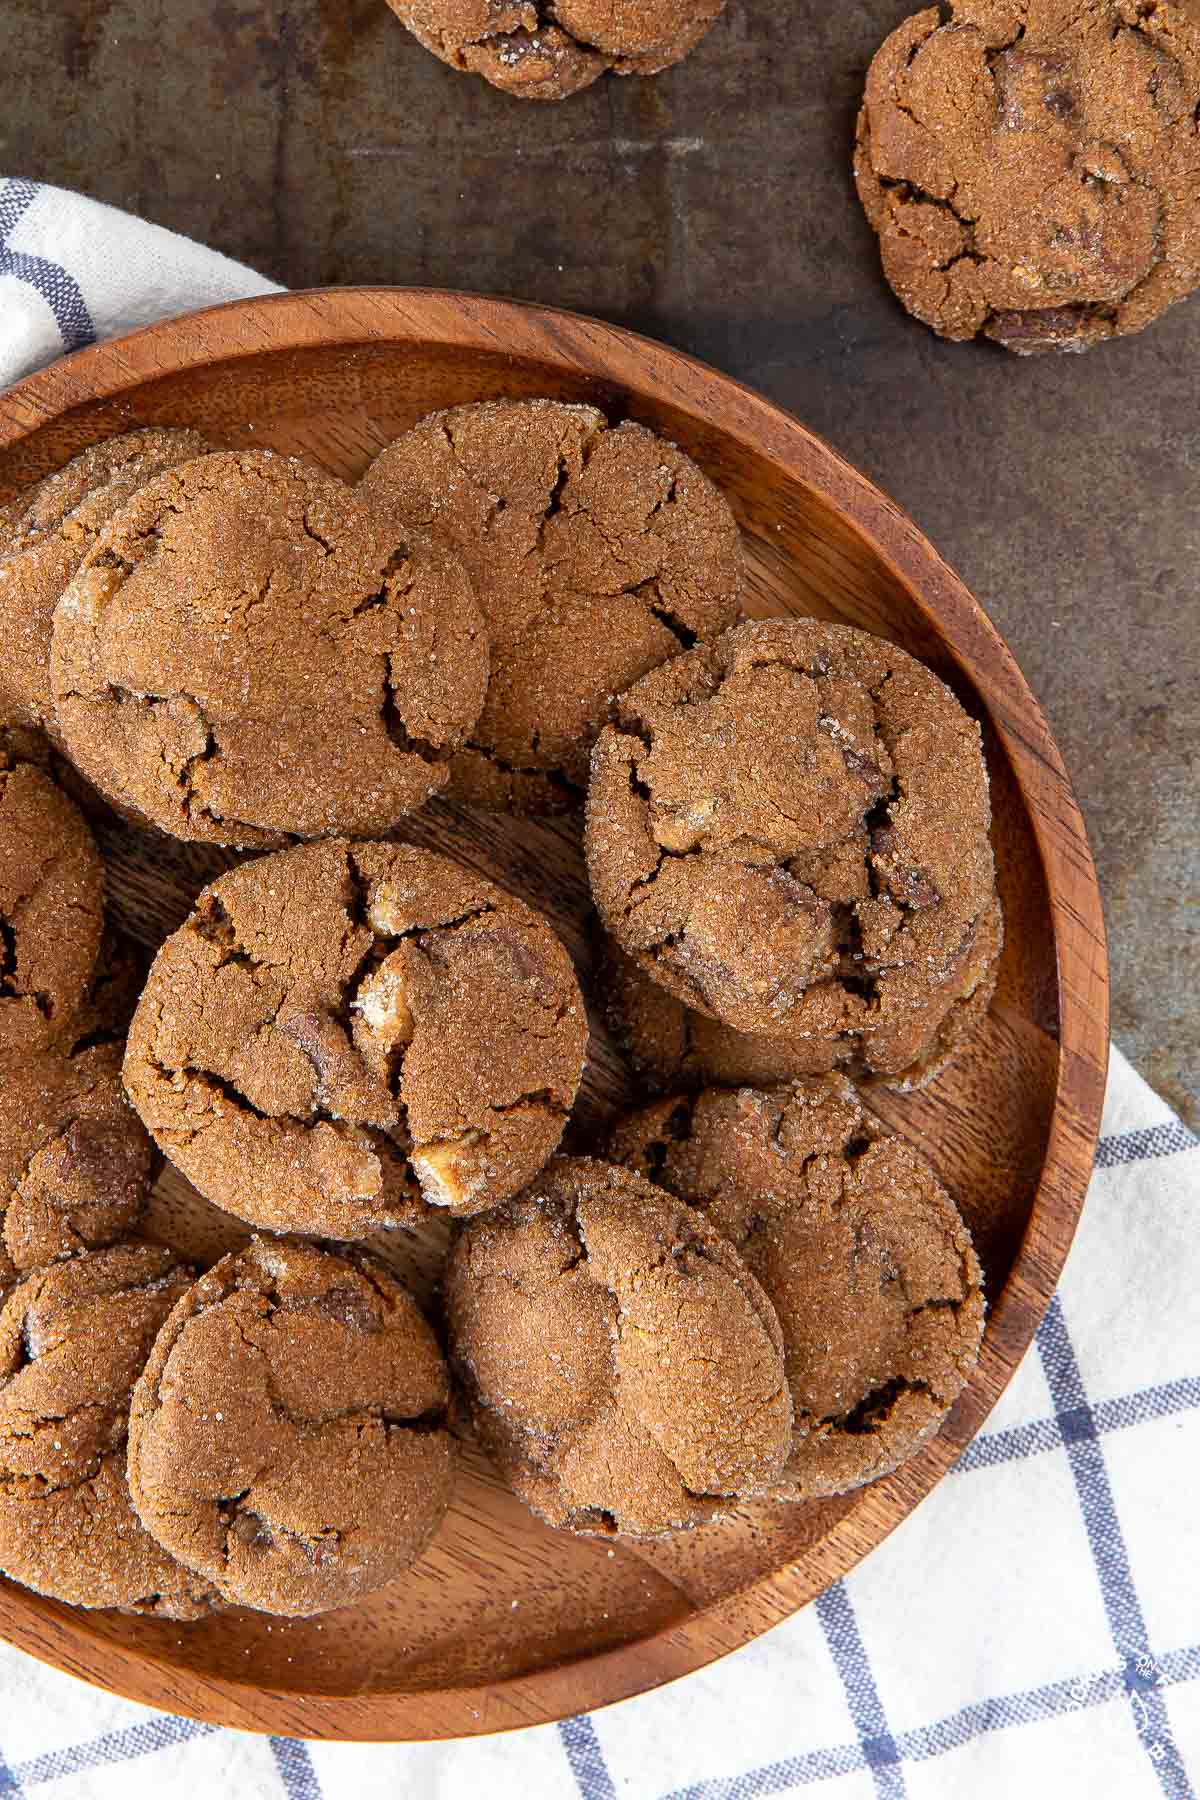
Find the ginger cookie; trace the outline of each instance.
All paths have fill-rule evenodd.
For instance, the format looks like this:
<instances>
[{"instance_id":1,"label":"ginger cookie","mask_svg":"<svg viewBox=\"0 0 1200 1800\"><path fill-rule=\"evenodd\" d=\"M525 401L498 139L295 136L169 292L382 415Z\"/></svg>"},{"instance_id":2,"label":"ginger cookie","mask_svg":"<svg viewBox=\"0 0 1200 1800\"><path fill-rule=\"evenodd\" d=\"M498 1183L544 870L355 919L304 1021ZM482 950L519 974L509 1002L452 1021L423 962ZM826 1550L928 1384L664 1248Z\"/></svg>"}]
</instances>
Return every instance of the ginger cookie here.
<instances>
[{"instance_id":1,"label":"ginger cookie","mask_svg":"<svg viewBox=\"0 0 1200 1800\"><path fill-rule=\"evenodd\" d=\"M907 20L886 40L871 64L858 129L855 172L860 198L880 241L885 276L905 308L944 337L964 340L980 334L1018 353L1081 349L1142 329L1200 284L1200 15L1181 0L1105 0L1071 9L1047 0L950 0L949 8L930 7Z\"/></svg>"},{"instance_id":2,"label":"ginger cookie","mask_svg":"<svg viewBox=\"0 0 1200 1800\"><path fill-rule=\"evenodd\" d=\"M524 812L559 811L582 800L590 749L613 696L662 661L732 625L739 613L742 582L740 539L725 498L683 452L631 421L611 429L595 408L544 401L482 403L433 415L382 452L364 479L364 489L383 492L402 517L435 534L465 563L487 624L491 646L491 677L481 717L453 762L451 794L465 803Z\"/></svg>"},{"instance_id":3,"label":"ginger cookie","mask_svg":"<svg viewBox=\"0 0 1200 1800\"><path fill-rule=\"evenodd\" d=\"M830 997L820 988L808 991L795 1006L789 1033L774 1036L741 1032L687 1006L652 977L605 932L597 932L595 993L608 1029L638 1079L653 1093L685 1091L707 1086L770 1086L838 1069L858 1083L908 1090L931 1083L969 1042L986 1014L994 991L1002 933L1000 908L994 901L971 932L940 994L926 1008L917 1008L889 1030L856 1030L871 1019L865 1000L844 1001L838 1030L830 1030L826 1012ZM940 1004L947 993L952 994L949 1010L943 1013ZM889 1072L875 1073L876 1060Z\"/></svg>"},{"instance_id":4,"label":"ginger cookie","mask_svg":"<svg viewBox=\"0 0 1200 1800\"><path fill-rule=\"evenodd\" d=\"M570 959L546 923L528 907L449 859L410 846L332 842L296 848L247 863L205 888L189 920L159 951L129 1035L124 1077L130 1098L161 1148L208 1199L257 1225L348 1239L419 1220L431 1206L469 1214L509 1198L531 1180L556 1148L580 1082L587 1039L586 1015Z\"/></svg>"},{"instance_id":5,"label":"ginger cookie","mask_svg":"<svg viewBox=\"0 0 1200 1800\"><path fill-rule=\"evenodd\" d=\"M445 1307L453 1367L466 1393L481 1440L519 1496L548 1522L584 1533L652 1536L717 1518L778 1482L791 1444L791 1414L778 1321L760 1286L732 1247L695 1212L625 1169L589 1159L556 1158L524 1196L460 1229L445 1279Z\"/></svg>"},{"instance_id":6,"label":"ginger cookie","mask_svg":"<svg viewBox=\"0 0 1200 1800\"><path fill-rule=\"evenodd\" d=\"M121 1045L103 1042L68 1053L52 1046L0 1052L0 1292L25 1273L76 1253L109 1245L138 1227L159 1165L154 1146L124 1096L121 1080Z\"/></svg>"},{"instance_id":7,"label":"ginger cookie","mask_svg":"<svg viewBox=\"0 0 1200 1800\"><path fill-rule=\"evenodd\" d=\"M92 983L103 926L103 865L90 830L75 806L45 772L0 750L0 1054L62 1041L72 1032Z\"/></svg>"},{"instance_id":8,"label":"ginger cookie","mask_svg":"<svg viewBox=\"0 0 1200 1800\"><path fill-rule=\"evenodd\" d=\"M94 445L0 509L0 605L6 625L4 664L0 672L0 714L16 724L55 731L49 667L52 618L59 598L107 523L143 485L162 471L205 454L211 446L197 433L187 430L150 428L122 434Z\"/></svg>"},{"instance_id":9,"label":"ginger cookie","mask_svg":"<svg viewBox=\"0 0 1200 1800\"><path fill-rule=\"evenodd\" d=\"M227 452L201 458L150 481L109 523L57 605L52 651L52 680L60 729L72 758L114 803L178 837L247 845L347 832L362 836L387 829L445 784L449 757L478 717L487 680L486 636L465 573L448 551L409 533L385 509L306 462L265 452Z\"/></svg>"},{"instance_id":10,"label":"ginger cookie","mask_svg":"<svg viewBox=\"0 0 1200 1800\"><path fill-rule=\"evenodd\" d=\"M177 1304L155 1345L132 1400L128 1463L130 1487L143 1524L167 1550L212 1583L225 1600L275 1614L304 1616L359 1601L399 1575L421 1555L447 1512L453 1480L454 1450L444 1423L450 1384L436 1339L407 1292L375 1260L358 1253L335 1254L288 1240L260 1240L222 1260Z\"/></svg>"},{"instance_id":11,"label":"ginger cookie","mask_svg":"<svg viewBox=\"0 0 1200 1800\"><path fill-rule=\"evenodd\" d=\"M522 99L560 101L586 88L610 70L619 75L655 75L679 62L702 40L724 8L725 0L617 0L553 0L553 5L531 0L387 0L393 11L422 45L458 71L482 75L491 85Z\"/></svg>"},{"instance_id":12,"label":"ginger cookie","mask_svg":"<svg viewBox=\"0 0 1200 1800\"><path fill-rule=\"evenodd\" d=\"M618 699L593 755L585 844L592 890L603 922L642 970L690 1007L742 1032L830 1039L853 1035L869 1070L891 1075L908 1069L974 978L974 951L995 906L988 786L978 728L939 679L903 651L862 631L808 620L748 623L658 668Z\"/></svg>"},{"instance_id":13,"label":"ginger cookie","mask_svg":"<svg viewBox=\"0 0 1200 1800\"><path fill-rule=\"evenodd\" d=\"M828 1075L766 1092L715 1090L659 1101L616 1126L608 1154L691 1206L732 1243L775 1307L781 1327L794 1419L791 1452L775 1492L783 1499L808 1499L842 1493L890 1472L935 1433L975 1367L985 1318L980 1269L966 1226L929 1165L915 1150L866 1116L850 1084Z\"/></svg>"},{"instance_id":14,"label":"ginger cookie","mask_svg":"<svg viewBox=\"0 0 1200 1800\"><path fill-rule=\"evenodd\" d=\"M34 1274L12 1292L0 1313L0 1569L29 1588L75 1605L130 1610L183 1621L205 1615L216 1597L208 1584L180 1565L141 1527L130 1500L124 1464L130 1396L161 1326L194 1277L170 1250L140 1242L97 1251Z\"/></svg>"}]
</instances>

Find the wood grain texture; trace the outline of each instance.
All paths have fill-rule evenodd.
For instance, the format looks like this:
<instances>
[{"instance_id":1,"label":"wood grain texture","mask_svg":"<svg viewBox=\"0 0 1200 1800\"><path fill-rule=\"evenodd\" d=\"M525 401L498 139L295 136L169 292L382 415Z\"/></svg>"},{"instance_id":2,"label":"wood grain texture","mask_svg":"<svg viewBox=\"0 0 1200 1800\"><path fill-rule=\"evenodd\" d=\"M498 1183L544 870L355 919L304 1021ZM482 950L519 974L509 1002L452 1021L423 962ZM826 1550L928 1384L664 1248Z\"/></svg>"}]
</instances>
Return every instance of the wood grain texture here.
<instances>
[{"instance_id":1,"label":"wood grain texture","mask_svg":"<svg viewBox=\"0 0 1200 1800\"><path fill-rule=\"evenodd\" d=\"M1009 652L973 599L908 518L800 423L734 382L670 350L594 320L478 297L426 291L349 288L243 302L147 330L67 359L0 396L0 498L58 465L87 443L140 423L191 424L224 442L306 453L351 479L379 446L431 408L500 395L585 399L654 427L684 446L729 493L746 537L753 613L817 614L881 632L932 664L983 722L995 810L994 840L1009 932L995 1004L973 1050L920 1095L878 1095L876 1110L930 1156L979 1236L991 1309L979 1370L937 1439L896 1476L838 1501L794 1507L746 1507L734 1521L655 1546L612 1546L548 1531L515 1502L469 1443L452 1513L427 1556L406 1577L362 1607L313 1621L269 1621L237 1612L190 1628L72 1611L0 1583L0 1635L60 1667L152 1705L242 1728L301 1736L396 1740L468 1735L548 1721L638 1693L711 1662L802 1606L869 1552L929 1491L980 1425L1030 1342L1068 1253L1090 1171L1103 1097L1108 1041L1106 950L1094 869L1079 811L1050 733ZM576 820L518 823L435 803L401 835L458 856L546 910L591 983L587 897ZM102 826L114 916L151 945L183 919L198 887L235 857L113 824ZM155 1198L152 1231L207 1260L238 1239L240 1229L168 1171ZM571 1138L579 1148L635 1095L594 1008L588 1077ZM379 1246L427 1302L436 1282L445 1235L435 1230Z\"/></svg>"}]
</instances>

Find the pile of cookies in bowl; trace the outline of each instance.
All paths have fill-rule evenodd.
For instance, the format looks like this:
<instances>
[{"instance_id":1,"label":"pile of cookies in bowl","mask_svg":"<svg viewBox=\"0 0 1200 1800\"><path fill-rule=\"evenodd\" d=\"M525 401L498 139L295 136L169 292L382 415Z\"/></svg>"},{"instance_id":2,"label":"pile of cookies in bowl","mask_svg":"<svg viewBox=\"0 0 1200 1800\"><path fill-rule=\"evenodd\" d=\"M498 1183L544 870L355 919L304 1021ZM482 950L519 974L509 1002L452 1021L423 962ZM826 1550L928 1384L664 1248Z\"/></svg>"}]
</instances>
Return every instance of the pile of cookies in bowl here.
<instances>
[{"instance_id":1,"label":"pile of cookies in bowl","mask_svg":"<svg viewBox=\"0 0 1200 1800\"><path fill-rule=\"evenodd\" d=\"M985 1319L981 1272L968 1230L929 1160L875 1118L872 1092L933 1082L986 1014L1003 945L979 727L935 673L883 638L813 619L746 619L739 530L725 495L687 455L643 426L579 404L527 399L465 405L423 420L381 451L353 487L299 457L214 447L189 430L157 427L108 438L0 509L0 607L9 627L0 776L0 1571L56 1600L189 1620L232 1606L300 1618L365 1599L420 1559L452 1504L460 1440L474 1435L519 1498L552 1527L641 1541L721 1521L750 1501L784 1505L845 1493L894 1470L936 1431L975 1367ZM446 801L475 817L556 817L582 844L593 908L589 983L529 896L413 839L424 808ZM103 843L112 829L221 849L226 862L146 968L106 927ZM250 1234L207 1269L147 1228L151 1195L164 1163ZM622 1048L641 1104L601 1123L580 1104L591 1014ZM436 1303L411 1293L377 1245L442 1230Z\"/></svg>"}]
</instances>

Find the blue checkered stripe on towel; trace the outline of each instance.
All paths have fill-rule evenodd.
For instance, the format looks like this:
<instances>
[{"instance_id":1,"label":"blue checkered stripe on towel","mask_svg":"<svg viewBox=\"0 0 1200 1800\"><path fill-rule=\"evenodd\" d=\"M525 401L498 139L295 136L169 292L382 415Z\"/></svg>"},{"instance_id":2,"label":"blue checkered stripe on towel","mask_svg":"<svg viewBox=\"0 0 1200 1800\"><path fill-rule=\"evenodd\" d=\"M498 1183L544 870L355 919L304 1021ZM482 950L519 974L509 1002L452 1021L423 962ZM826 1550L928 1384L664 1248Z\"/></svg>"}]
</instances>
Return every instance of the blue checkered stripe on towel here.
<instances>
[{"instance_id":1,"label":"blue checkered stripe on towel","mask_svg":"<svg viewBox=\"0 0 1200 1800\"><path fill-rule=\"evenodd\" d=\"M96 336L93 321L77 280L63 265L40 254L24 252L11 246L12 235L41 192L39 184L22 179L8 179L0 183L0 276L11 276L33 289L48 306L60 333L64 352L73 351L93 342Z\"/></svg>"},{"instance_id":2,"label":"blue checkered stripe on towel","mask_svg":"<svg viewBox=\"0 0 1200 1800\"><path fill-rule=\"evenodd\" d=\"M848 1579L833 1586L804 1614L700 1677L608 1711L525 1734L446 1746L354 1747L248 1737L110 1702L135 1722L25 1758L11 1747L23 1735L0 1720L0 1796L108 1794L107 1773L118 1776L121 1794L134 1791L146 1773L158 1793L204 1784L193 1759L233 1772L241 1791L293 1800L329 1800L353 1789L358 1800L385 1793L560 1795L566 1800L752 1800L809 1789L871 1800L919 1800L925 1795L1016 1793L1093 1796L1155 1794L1181 1800L1195 1793L1188 1771L1200 1748L1200 1663L1200 1586L1193 1567L1198 1540L1180 1548L1179 1581L1192 1584L1194 1629L1188 1641L1158 1642L1148 1622L1130 1545L1163 1523L1125 1512L1113 1467L1117 1447L1154 1432L1191 1430L1192 1471L1200 1475L1200 1377L1185 1373L1092 1399L1063 1298L1055 1298L1038 1331L1035 1351L1014 1382L1048 1397L1046 1411L986 1430L967 1448L951 1477L900 1532L940 1507L949 1519L971 1520L971 1484L1006 1479L1019 1496L1032 1471L1058 1471L1063 1519L1017 1521L1017 1533L1073 1534L1080 1555L1062 1576L1062 1611L1080 1615L1093 1660L1077 1658L1070 1673L1004 1689L916 1720L888 1705L880 1657L893 1659L887 1680L895 1690L895 1645L881 1632L880 1565L894 1545L899 1569L910 1551L894 1538ZM722 1771L672 1782L669 1771L686 1769L685 1744L670 1745L672 1715L697 1680L734 1695L740 1659L758 1656L754 1679L796 1652L785 1633L806 1632L796 1671L816 1684L797 1712L794 1734L784 1719L768 1759L755 1754L763 1739L751 1726L741 1758L735 1709L718 1727ZM1108 1197L1110 1210L1122 1204L1136 1165L1162 1182L1164 1193L1190 1187L1193 1211L1200 1196L1200 1142L1177 1121L1110 1134L1101 1141L1095 1183L1125 1184ZM1078 1787L1058 1776L1043 1790L1029 1783L1041 1732L1103 1713L1109 1720L1106 1758L1112 1755L1114 1719L1124 1718L1125 1764L1076 1763ZM1018 1776L1010 1754L1017 1743L1033 1747ZM1022 1655L1020 1604L1008 1624ZM820 1730L836 1713L850 1730ZM1103 1246L1081 1245L1080 1255L1103 1253ZM1101 1210L1095 1185L1087 1215ZM968 1772L937 1782L950 1766Z\"/></svg>"}]
</instances>

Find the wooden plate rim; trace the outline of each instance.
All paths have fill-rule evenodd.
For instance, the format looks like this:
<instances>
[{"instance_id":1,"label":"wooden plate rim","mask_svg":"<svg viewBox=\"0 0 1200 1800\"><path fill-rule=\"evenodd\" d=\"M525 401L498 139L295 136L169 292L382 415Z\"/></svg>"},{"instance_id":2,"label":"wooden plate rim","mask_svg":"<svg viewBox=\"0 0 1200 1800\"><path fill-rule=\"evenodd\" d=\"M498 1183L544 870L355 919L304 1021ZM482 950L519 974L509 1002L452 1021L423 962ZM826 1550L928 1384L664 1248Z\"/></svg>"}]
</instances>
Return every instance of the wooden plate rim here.
<instances>
[{"instance_id":1,"label":"wooden plate rim","mask_svg":"<svg viewBox=\"0 0 1200 1800\"><path fill-rule=\"evenodd\" d=\"M164 1657L93 1639L84 1623L11 1588L0 1592L0 1636L38 1658L131 1699L210 1723L295 1736L365 1741L415 1741L484 1734L555 1721L630 1697L704 1667L782 1620L844 1574L901 1522L958 1456L1011 1378L1052 1296L1078 1221L1098 1137L1108 1058L1108 969L1100 896L1084 823L1049 727L1006 644L973 596L912 521L869 480L795 417L727 375L654 340L597 319L521 301L437 289L357 287L264 295L173 318L79 351L0 393L0 451L62 415L191 368L273 352L433 341L481 352L532 358L679 407L770 458L832 506L867 542L973 679L1012 762L1042 858L1056 949L1061 1034L1058 1084L1044 1162L1020 1254L995 1305L978 1371L938 1438L901 1472L873 1487L865 1530L861 1506L836 1525L805 1563L785 1566L673 1627L635 1642L487 1686L352 1696L276 1691L180 1669Z\"/></svg>"}]
</instances>

